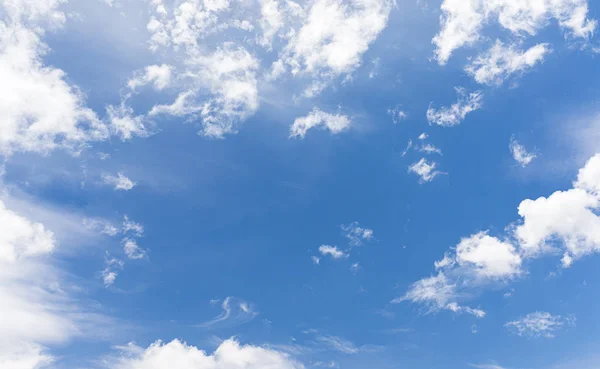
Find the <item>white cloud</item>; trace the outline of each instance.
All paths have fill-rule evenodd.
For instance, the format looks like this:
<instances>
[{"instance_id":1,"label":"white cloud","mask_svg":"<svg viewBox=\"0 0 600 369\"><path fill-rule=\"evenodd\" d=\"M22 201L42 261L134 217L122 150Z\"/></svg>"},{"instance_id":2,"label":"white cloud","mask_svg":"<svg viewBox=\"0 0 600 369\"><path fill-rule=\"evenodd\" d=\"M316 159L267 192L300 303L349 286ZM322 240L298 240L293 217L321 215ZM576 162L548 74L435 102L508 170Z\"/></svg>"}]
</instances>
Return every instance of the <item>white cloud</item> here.
<instances>
[{"instance_id":1,"label":"white cloud","mask_svg":"<svg viewBox=\"0 0 600 369\"><path fill-rule=\"evenodd\" d=\"M332 114L324 112L315 107L307 116L296 118L290 130L290 137L297 137L304 138L308 130L312 128L319 128L328 130L333 134L339 133L349 128L351 123L351 119L345 115L339 114Z\"/></svg>"},{"instance_id":2,"label":"white cloud","mask_svg":"<svg viewBox=\"0 0 600 369\"><path fill-rule=\"evenodd\" d=\"M289 69L292 75L308 75L315 80L325 82L336 76L350 73L360 65L362 55L385 27L391 9L392 3L386 0L353 0L345 3L339 0L316 0L311 4L304 22L300 28L294 31L279 60L272 66L276 76Z\"/></svg>"},{"instance_id":3,"label":"white cloud","mask_svg":"<svg viewBox=\"0 0 600 369\"><path fill-rule=\"evenodd\" d=\"M44 1L38 2L22 1L12 2L0 4L0 64L0 122L0 154L8 155L20 151L28 151L46 153L58 148L66 149L75 152L83 149L88 142L108 138L108 130L92 110L86 107L84 95L74 86L65 81L65 74L62 70L44 65L42 59L48 48L41 40L44 34L44 27L56 28L61 26L66 18L57 8L61 1Z\"/></svg>"},{"instance_id":4,"label":"white cloud","mask_svg":"<svg viewBox=\"0 0 600 369\"><path fill-rule=\"evenodd\" d=\"M156 90L161 90L169 86L171 80L173 67L166 64L160 65L151 65L147 66L141 71L136 72L133 78L129 80L127 84L130 89L134 90L138 87L144 86L151 83Z\"/></svg>"},{"instance_id":5,"label":"white cloud","mask_svg":"<svg viewBox=\"0 0 600 369\"><path fill-rule=\"evenodd\" d=\"M431 144L424 144L420 146L419 149L420 152L424 152L428 154L434 154L443 155L441 150L435 146Z\"/></svg>"},{"instance_id":6,"label":"white cloud","mask_svg":"<svg viewBox=\"0 0 600 369\"><path fill-rule=\"evenodd\" d=\"M321 245L319 248L319 252L324 256L330 255L333 259L338 259L348 257L348 254L347 254L340 250L335 246L325 245Z\"/></svg>"},{"instance_id":7,"label":"white cloud","mask_svg":"<svg viewBox=\"0 0 600 369\"><path fill-rule=\"evenodd\" d=\"M600 206L600 154L596 154L580 170L572 189L556 192L548 197L540 197L534 200L528 199L521 202L517 210L522 220L506 228L505 240L490 236L484 231L462 239L458 245L445 254L443 259L434 263L439 273L436 277L425 278L414 283L404 296L394 301L399 302L407 300L429 306L431 311L447 310L468 311L459 305L451 305L461 298L468 298L473 290L500 282L506 283L526 272L523 268L524 261L561 251L563 267L570 267L575 260L591 253L600 252L600 217L597 213ZM518 322L509 325L518 328Z\"/></svg>"},{"instance_id":8,"label":"white cloud","mask_svg":"<svg viewBox=\"0 0 600 369\"><path fill-rule=\"evenodd\" d=\"M509 331L519 336L535 337L533 338L542 337L551 338L555 336L556 332L562 329L566 325L574 325L574 317L563 318L559 315L555 316L547 312L534 312L514 321L507 322L505 326Z\"/></svg>"},{"instance_id":9,"label":"white cloud","mask_svg":"<svg viewBox=\"0 0 600 369\"><path fill-rule=\"evenodd\" d=\"M145 257L145 250L142 249L137 243L134 239L126 238L122 240L124 252L129 259L141 259Z\"/></svg>"},{"instance_id":10,"label":"white cloud","mask_svg":"<svg viewBox=\"0 0 600 369\"><path fill-rule=\"evenodd\" d=\"M403 110L402 110L400 106L397 106L393 109L388 109L388 114L392 116L392 120L394 124L396 124L408 118L408 113Z\"/></svg>"},{"instance_id":11,"label":"white cloud","mask_svg":"<svg viewBox=\"0 0 600 369\"><path fill-rule=\"evenodd\" d=\"M420 182L430 182L436 177L443 173L436 169L437 167L437 163L427 161L424 157L417 162L408 167L408 171L417 174L420 178Z\"/></svg>"},{"instance_id":12,"label":"white cloud","mask_svg":"<svg viewBox=\"0 0 600 369\"><path fill-rule=\"evenodd\" d=\"M234 325L246 323L254 319L259 313L255 311L251 305L247 302L238 298L233 297L226 297L221 305L222 310L221 314L210 320L199 324L200 327L209 328L217 325L221 325L225 324Z\"/></svg>"},{"instance_id":13,"label":"white cloud","mask_svg":"<svg viewBox=\"0 0 600 369\"><path fill-rule=\"evenodd\" d=\"M48 346L65 343L73 337L84 333L84 326L89 316L70 295L68 288L69 284L62 278L63 274L57 268L51 255L57 248L54 234L42 224L34 222L7 208L4 202L0 200L0 298L1 302L0 307L0 330L2 334L0 338L0 367L31 369L39 368L56 361L48 351Z\"/></svg>"},{"instance_id":14,"label":"white cloud","mask_svg":"<svg viewBox=\"0 0 600 369\"><path fill-rule=\"evenodd\" d=\"M456 247L456 254L455 259L458 266L473 271L478 277L495 279L510 278L517 276L521 273L521 266L522 260L515 247L510 242L503 242L496 238L491 236L484 232L480 232L469 237L461 239L460 243Z\"/></svg>"},{"instance_id":15,"label":"white cloud","mask_svg":"<svg viewBox=\"0 0 600 369\"><path fill-rule=\"evenodd\" d=\"M105 268L102 272L102 277L105 287L111 287L115 282L119 271L123 269L124 265L124 262L116 258L110 256L107 251L105 258Z\"/></svg>"},{"instance_id":16,"label":"white cloud","mask_svg":"<svg viewBox=\"0 0 600 369\"><path fill-rule=\"evenodd\" d=\"M355 221L349 224L340 226L345 236L349 241L349 246L362 246L363 242L372 240L374 233L372 229L360 227L358 222Z\"/></svg>"},{"instance_id":17,"label":"white cloud","mask_svg":"<svg viewBox=\"0 0 600 369\"><path fill-rule=\"evenodd\" d=\"M428 134L424 132L422 133L418 136L419 141L420 140L424 140L428 138Z\"/></svg>"},{"instance_id":18,"label":"white cloud","mask_svg":"<svg viewBox=\"0 0 600 369\"><path fill-rule=\"evenodd\" d=\"M551 52L550 45L545 43L536 45L525 51L517 50L515 45L504 46L502 42L498 40L489 50L481 54L465 68L466 72L474 78L478 83L490 85L500 85L513 74L518 73L522 74L537 64L543 62L545 56Z\"/></svg>"},{"instance_id":19,"label":"white cloud","mask_svg":"<svg viewBox=\"0 0 600 369\"><path fill-rule=\"evenodd\" d=\"M122 225L123 229L123 233L126 234L130 232L133 232L135 236L141 237L142 236L144 232L144 228L141 224L131 220L130 219L127 215L125 215L123 221Z\"/></svg>"},{"instance_id":20,"label":"white cloud","mask_svg":"<svg viewBox=\"0 0 600 369\"><path fill-rule=\"evenodd\" d=\"M317 341L324 344L335 350L345 354L355 354L359 352L359 348L358 348L351 342L347 340L337 336L327 335L321 334L316 337Z\"/></svg>"},{"instance_id":21,"label":"white cloud","mask_svg":"<svg viewBox=\"0 0 600 369\"><path fill-rule=\"evenodd\" d=\"M111 236L115 236L120 230L110 222L103 219L96 219L84 218L83 223L84 227L94 230L98 230L102 233Z\"/></svg>"},{"instance_id":22,"label":"white cloud","mask_svg":"<svg viewBox=\"0 0 600 369\"><path fill-rule=\"evenodd\" d=\"M596 27L596 21L587 18L588 9L587 0L496 0L492 1L482 0L444 0L441 6L442 14L440 18L441 30L432 40L436 47L435 56L440 64L445 64L455 50L465 46L469 46L482 39L481 31L486 24L491 21L496 21L504 28L518 36L527 35L535 35L539 30L547 25L552 18L556 19L560 27L573 37L586 39L592 35Z\"/></svg>"},{"instance_id":23,"label":"white cloud","mask_svg":"<svg viewBox=\"0 0 600 369\"><path fill-rule=\"evenodd\" d=\"M509 147L514 160L521 166L525 167L531 163L537 156L533 153L528 152L524 146L522 145L513 137L510 142Z\"/></svg>"},{"instance_id":24,"label":"white cloud","mask_svg":"<svg viewBox=\"0 0 600 369\"><path fill-rule=\"evenodd\" d=\"M467 94L465 89L461 87L455 87L458 97L458 101L449 107L445 107L438 109L433 108L431 104L426 113L429 124L434 123L445 127L449 127L460 124L462 120L466 119L467 114L482 108L483 104L483 94L481 91L477 91Z\"/></svg>"},{"instance_id":25,"label":"white cloud","mask_svg":"<svg viewBox=\"0 0 600 369\"><path fill-rule=\"evenodd\" d=\"M131 180L122 173L120 172L115 176L109 174L105 174L101 177L103 181L106 185L113 186L115 190L123 190L128 191L132 189L136 184L136 183Z\"/></svg>"},{"instance_id":26,"label":"white cloud","mask_svg":"<svg viewBox=\"0 0 600 369\"><path fill-rule=\"evenodd\" d=\"M391 303L400 303L404 301L408 301L425 305L428 308L427 313L434 313L443 310L448 310L457 313L468 313L482 319L486 314L484 311L466 306L459 305L457 301L460 296L457 290L456 284L451 282L441 271L438 275L422 279L412 284L404 296L394 299Z\"/></svg>"},{"instance_id":27,"label":"white cloud","mask_svg":"<svg viewBox=\"0 0 600 369\"><path fill-rule=\"evenodd\" d=\"M128 141L135 136L142 137L146 137L150 135L144 123L145 116L139 115L135 116L132 108L126 105L126 99L118 106L110 105L106 108L107 118L111 132L115 135L119 136L123 141Z\"/></svg>"},{"instance_id":28,"label":"white cloud","mask_svg":"<svg viewBox=\"0 0 600 369\"><path fill-rule=\"evenodd\" d=\"M279 7L279 0L260 0L261 19L259 21L263 33L260 38L257 39L258 44L271 50L273 39L280 29L284 27L285 23L284 15L282 13Z\"/></svg>"},{"instance_id":29,"label":"white cloud","mask_svg":"<svg viewBox=\"0 0 600 369\"><path fill-rule=\"evenodd\" d=\"M164 344L160 341L155 342L146 349L130 344L125 350L126 355L115 360L110 367L116 369L160 369L167 368L190 369L232 369L236 368L255 369L304 369L303 365L295 362L285 354L271 349L247 345L243 346L232 338L221 343L213 354L208 354L204 351L176 340Z\"/></svg>"},{"instance_id":30,"label":"white cloud","mask_svg":"<svg viewBox=\"0 0 600 369\"><path fill-rule=\"evenodd\" d=\"M320 263L320 258L316 256L312 256L311 259L315 265L319 265Z\"/></svg>"},{"instance_id":31,"label":"white cloud","mask_svg":"<svg viewBox=\"0 0 600 369\"><path fill-rule=\"evenodd\" d=\"M258 60L244 48L231 42L226 42L214 52L209 54L195 50L186 56L186 70L183 76L190 80L192 87L181 92L173 103L169 105L157 105L152 108L149 115L166 114L177 116L190 116L200 118L203 126L201 134L213 138L222 138L227 134L235 133L237 125L256 112L259 104L256 73L259 66Z\"/></svg>"}]
</instances>

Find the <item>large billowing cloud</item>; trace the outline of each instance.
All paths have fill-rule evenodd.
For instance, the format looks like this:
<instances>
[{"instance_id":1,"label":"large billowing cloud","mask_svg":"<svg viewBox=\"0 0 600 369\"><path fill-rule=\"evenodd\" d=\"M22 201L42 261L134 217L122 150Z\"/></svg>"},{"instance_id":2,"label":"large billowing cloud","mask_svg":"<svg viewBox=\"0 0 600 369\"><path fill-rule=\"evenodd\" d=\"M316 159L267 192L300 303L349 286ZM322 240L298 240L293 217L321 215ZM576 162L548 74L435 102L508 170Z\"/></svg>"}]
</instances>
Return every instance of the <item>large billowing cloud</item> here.
<instances>
[{"instance_id":1,"label":"large billowing cloud","mask_svg":"<svg viewBox=\"0 0 600 369\"><path fill-rule=\"evenodd\" d=\"M221 343L219 347L211 354L207 354L206 352L178 340L174 340L168 343L156 342L145 349L132 345L128 346L125 352L125 356L117 360L111 365L111 369L168 369L172 368L185 369L304 369L303 365L291 360L287 355L270 349L247 345L242 345L235 340L230 339Z\"/></svg>"}]
</instances>

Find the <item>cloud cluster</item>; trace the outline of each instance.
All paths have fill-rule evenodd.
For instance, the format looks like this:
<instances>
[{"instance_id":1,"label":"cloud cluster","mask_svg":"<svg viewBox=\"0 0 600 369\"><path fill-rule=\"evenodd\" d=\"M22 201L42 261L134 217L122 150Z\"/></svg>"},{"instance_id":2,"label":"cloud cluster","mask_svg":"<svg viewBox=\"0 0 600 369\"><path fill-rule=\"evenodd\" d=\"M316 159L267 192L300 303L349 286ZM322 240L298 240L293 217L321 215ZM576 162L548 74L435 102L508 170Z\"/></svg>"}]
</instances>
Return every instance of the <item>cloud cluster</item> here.
<instances>
[{"instance_id":1,"label":"cloud cluster","mask_svg":"<svg viewBox=\"0 0 600 369\"><path fill-rule=\"evenodd\" d=\"M414 283L403 296L394 302L410 301L428 306L430 311L451 310L455 307L464 310L459 303L470 298L476 289L500 283L508 283L523 274L525 270L524 262L544 255L562 253L562 265L566 268L583 256L600 251L600 217L597 212L600 207L600 154L596 154L579 171L578 176L571 189L556 192L547 197L523 200L518 207L518 213L522 220L508 227L506 233L500 237L491 236L486 230L464 238L441 259L434 263L437 275L420 280Z\"/></svg>"}]
</instances>

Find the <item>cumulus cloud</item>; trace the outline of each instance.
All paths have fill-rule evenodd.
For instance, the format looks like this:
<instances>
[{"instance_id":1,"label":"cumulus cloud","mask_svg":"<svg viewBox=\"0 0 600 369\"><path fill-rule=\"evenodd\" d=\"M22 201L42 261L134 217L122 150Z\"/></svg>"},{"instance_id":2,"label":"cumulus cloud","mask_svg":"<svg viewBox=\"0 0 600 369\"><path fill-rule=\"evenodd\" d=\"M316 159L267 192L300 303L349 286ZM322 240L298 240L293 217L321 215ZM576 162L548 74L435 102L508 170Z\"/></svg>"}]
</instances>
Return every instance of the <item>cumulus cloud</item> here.
<instances>
[{"instance_id":1,"label":"cumulus cloud","mask_svg":"<svg viewBox=\"0 0 600 369\"><path fill-rule=\"evenodd\" d=\"M543 62L545 56L551 52L550 44L542 43L534 46L525 51L517 50L516 45L505 46L499 39L489 50L479 55L465 68L466 72L474 78L478 83L490 85L500 85L512 75L517 73L522 74L537 64Z\"/></svg>"},{"instance_id":2,"label":"cumulus cloud","mask_svg":"<svg viewBox=\"0 0 600 369\"><path fill-rule=\"evenodd\" d=\"M141 259L145 257L146 252L138 245L136 240L128 238L126 238L122 240L123 246L123 250L126 255L129 259Z\"/></svg>"},{"instance_id":3,"label":"cumulus cloud","mask_svg":"<svg viewBox=\"0 0 600 369\"><path fill-rule=\"evenodd\" d=\"M345 115L339 114L332 114L324 112L315 107L307 116L296 118L290 130L290 138L295 137L304 138L308 130L312 128L319 128L328 130L333 134L337 134L349 128L351 123L351 119Z\"/></svg>"},{"instance_id":4,"label":"cumulus cloud","mask_svg":"<svg viewBox=\"0 0 600 369\"><path fill-rule=\"evenodd\" d=\"M510 142L509 147L514 160L521 166L525 167L528 165L537 157L536 154L528 152L524 146L522 145L513 137Z\"/></svg>"},{"instance_id":5,"label":"cumulus cloud","mask_svg":"<svg viewBox=\"0 0 600 369\"><path fill-rule=\"evenodd\" d=\"M362 56L381 31L385 28L393 2L385 0L352 0L348 2L343 2L339 0L318 0L311 3L301 27L294 32L283 51L280 60L274 63L272 74L276 77L287 70L293 75L307 75L319 84L324 84L333 77L350 73L360 65Z\"/></svg>"},{"instance_id":6,"label":"cumulus cloud","mask_svg":"<svg viewBox=\"0 0 600 369\"><path fill-rule=\"evenodd\" d=\"M436 169L438 163L427 161L424 157L417 162L409 166L408 171L417 174L420 178L420 182L430 182L436 177L443 173Z\"/></svg>"},{"instance_id":7,"label":"cumulus cloud","mask_svg":"<svg viewBox=\"0 0 600 369\"><path fill-rule=\"evenodd\" d=\"M448 107L443 107L439 109L435 109L431 104L426 113L427 119L430 124L434 123L441 126L448 127L454 126L459 124L468 116L466 115L483 107L483 93L479 91L472 92L467 94L466 90L461 87L455 87L458 97L458 101L454 104Z\"/></svg>"},{"instance_id":8,"label":"cumulus cloud","mask_svg":"<svg viewBox=\"0 0 600 369\"><path fill-rule=\"evenodd\" d=\"M0 4L0 93L0 154L9 155L15 152L24 151L47 153L55 149L60 148L76 152L84 148L88 142L106 139L109 131L92 110L86 107L83 93L75 86L68 83L64 72L60 69L44 65L42 59L49 49L42 41L46 28L59 28L64 23L65 15L57 9L61 1L47 1L37 2L19 1Z\"/></svg>"},{"instance_id":9,"label":"cumulus cloud","mask_svg":"<svg viewBox=\"0 0 600 369\"><path fill-rule=\"evenodd\" d=\"M119 272L123 269L124 265L123 261L116 258L112 257L106 252L105 261L105 268L102 272L102 279L105 287L111 287L115 282Z\"/></svg>"},{"instance_id":10,"label":"cumulus cloud","mask_svg":"<svg viewBox=\"0 0 600 369\"><path fill-rule=\"evenodd\" d=\"M135 136L142 137L146 137L150 135L150 133L144 123L145 117L142 115L135 115L133 109L126 105L126 99L124 99L119 106L109 105L106 109L107 117L106 117L112 134L120 137L122 141L127 141L131 139Z\"/></svg>"},{"instance_id":11,"label":"cumulus cloud","mask_svg":"<svg viewBox=\"0 0 600 369\"><path fill-rule=\"evenodd\" d=\"M113 186L115 190L121 190L128 191L132 189L137 184L131 180L122 173L120 171L116 176L108 174L105 174L101 177L105 185Z\"/></svg>"},{"instance_id":12,"label":"cumulus cloud","mask_svg":"<svg viewBox=\"0 0 600 369\"><path fill-rule=\"evenodd\" d=\"M441 6L442 14L440 18L441 29L432 41L436 47L435 56L438 62L442 65L446 63L454 51L462 47L471 45L482 39L482 28L492 21L497 21L500 26L517 36L534 35L541 29L547 25L551 19L556 19L560 27L571 37L585 39L591 36L596 28L597 22L587 18L588 10L587 0L522 1L518 0L499 0L495 1L477 0L444 0Z\"/></svg>"},{"instance_id":13,"label":"cumulus cloud","mask_svg":"<svg viewBox=\"0 0 600 369\"><path fill-rule=\"evenodd\" d=\"M396 299L396 302L409 301L429 306L430 311L452 310L453 305L459 311L464 311L458 303L462 299L470 297L473 291L489 285L509 282L525 273L524 265L525 261L561 251L563 267L569 267L578 259L586 255L600 251L600 218L597 214L600 207L600 154L596 154L579 171L578 176L571 189L555 192L549 196L523 200L518 207L518 214L522 219L507 227L503 239L491 236L486 232L480 232L462 239L458 245L445 254L444 258L434 263L435 268L438 272L437 276L425 278L414 283L403 297ZM508 326L519 329L521 323L515 322Z\"/></svg>"},{"instance_id":14,"label":"cumulus cloud","mask_svg":"<svg viewBox=\"0 0 600 369\"><path fill-rule=\"evenodd\" d=\"M119 369L161 369L175 367L179 369L231 369L235 368L258 369L304 369L303 365L294 361L285 354L271 349L247 345L242 345L234 339L230 339L221 343L214 353L208 354L204 351L176 340L165 344L160 341L154 343L145 349L131 344L123 349L124 353L123 357L115 359L110 368Z\"/></svg>"},{"instance_id":15,"label":"cumulus cloud","mask_svg":"<svg viewBox=\"0 0 600 369\"><path fill-rule=\"evenodd\" d=\"M338 249L337 246L325 245L321 245L319 248L319 252L324 256L330 256L334 259L339 259L343 258L348 257L348 254Z\"/></svg>"},{"instance_id":16,"label":"cumulus cloud","mask_svg":"<svg viewBox=\"0 0 600 369\"><path fill-rule=\"evenodd\" d=\"M552 338L555 336L556 332L564 328L565 326L574 325L576 319L572 316L564 318L559 315L555 316L547 312L535 312L526 315L516 320L505 323L505 326L510 332L519 336L523 336L536 338L541 337Z\"/></svg>"}]
</instances>

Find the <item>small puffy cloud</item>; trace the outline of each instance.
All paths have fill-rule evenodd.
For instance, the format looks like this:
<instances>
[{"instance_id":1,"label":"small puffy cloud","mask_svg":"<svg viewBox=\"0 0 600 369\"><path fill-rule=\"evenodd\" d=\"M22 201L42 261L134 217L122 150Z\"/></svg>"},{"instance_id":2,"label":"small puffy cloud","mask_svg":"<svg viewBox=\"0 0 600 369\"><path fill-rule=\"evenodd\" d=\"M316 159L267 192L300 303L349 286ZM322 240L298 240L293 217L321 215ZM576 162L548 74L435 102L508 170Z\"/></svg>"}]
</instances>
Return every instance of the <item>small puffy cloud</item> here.
<instances>
[{"instance_id":1,"label":"small puffy cloud","mask_svg":"<svg viewBox=\"0 0 600 369\"><path fill-rule=\"evenodd\" d=\"M422 133L418 136L419 141L420 140L424 140L428 138L429 137L427 133L424 132Z\"/></svg>"},{"instance_id":2,"label":"small puffy cloud","mask_svg":"<svg viewBox=\"0 0 600 369\"><path fill-rule=\"evenodd\" d=\"M502 241L483 232L480 232L469 237L461 239L460 243L456 247L455 253L455 258L457 265L470 271L479 277L496 279L511 278L520 274L522 260L517 250L511 243Z\"/></svg>"},{"instance_id":3,"label":"small puffy cloud","mask_svg":"<svg viewBox=\"0 0 600 369\"><path fill-rule=\"evenodd\" d=\"M322 244L319 248L319 252L324 256L330 256L334 259L339 259L348 257L348 254L338 249L337 246L323 245Z\"/></svg>"},{"instance_id":4,"label":"small puffy cloud","mask_svg":"<svg viewBox=\"0 0 600 369\"><path fill-rule=\"evenodd\" d=\"M525 51L517 50L515 45L505 46L502 42L498 41L489 50L481 54L466 67L466 72L474 78L478 83L490 85L500 85L507 79L514 74L518 73L522 74L537 64L543 62L544 59L551 51L550 45L545 43L536 45Z\"/></svg>"},{"instance_id":5,"label":"small puffy cloud","mask_svg":"<svg viewBox=\"0 0 600 369\"><path fill-rule=\"evenodd\" d=\"M108 174L103 174L102 179L106 185L113 186L115 190L123 190L128 191L132 189L136 184L136 183L131 180L122 173L120 171L116 176Z\"/></svg>"},{"instance_id":6,"label":"small puffy cloud","mask_svg":"<svg viewBox=\"0 0 600 369\"><path fill-rule=\"evenodd\" d=\"M560 27L571 37L586 39L591 36L596 28L597 22L587 18L588 8L587 0L566 0L544 1L499 0L495 1L479 0L443 0L441 7L442 14L440 21L441 28L438 34L433 38L433 42L436 47L435 56L438 62L442 65L446 63L454 51L462 47L471 45L482 39L481 30L491 21L496 21L505 29L517 36L528 35L535 35L542 28L549 24L551 19L556 19Z\"/></svg>"},{"instance_id":7,"label":"small puffy cloud","mask_svg":"<svg viewBox=\"0 0 600 369\"><path fill-rule=\"evenodd\" d=\"M105 257L105 268L101 274L105 287L111 287L115 282L119 272L124 268L124 262L116 258L112 257L107 253Z\"/></svg>"},{"instance_id":8,"label":"small puffy cloud","mask_svg":"<svg viewBox=\"0 0 600 369\"><path fill-rule=\"evenodd\" d=\"M318 128L328 130L333 134L337 134L349 128L351 123L351 119L345 115L339 114L332 114L324 112L315 107L307 116L296 118L290 130L290 138L295 137L304 138L308 130L312 128Z\"/></svg>"},{"instance_id":9,"label":"small puffy cloud","mask_svg":"<svg viewBox=\"0 0 600 369\"><path fill-rule=\"evenodd\" d=\"M424 158L423 158L408 167L409 172L417 174L420 178L420 182L430 182L436 177L443 173L436 169L437 167L437 163L428 161Z\"/></svg>"},{"instance_id":10,"label":"small puffy cloud","mask_svg":"<svg viewBox=\"0 0 600 369\"><path fill-rule=\"evenodd\" d=\"M303 365L292 360L286 354L266 348L247 345L243 346L234 339L230 339L221 343L213 354L208 354L204 351L176 340L165 344L160 341L154 343L145 349L131 344L125 348L125 356L115 359L111 365L112 369L160 369L167 368L190 369L231 369L235 368L256 369L304 369Z\"/></svg>"},{"instance_id":11,"label":"small puffy cloud","mask_svg":"<svg viewBox=\"0 0 600 369\"><path fill-rule=\"evenodd\" d=\"M600 196L600 154L596 154L596 155L589 159L585 166L579 170L577 179L573 186L576 188L584 189L587 192Z\"/></svg>"},{"instance_id":12,"label":"small puffy cloud","mask_svg":"<svg viewBox=\"0 0 600 369\"><path fill-rule=\"evenodd\" d=\"M526 167L528 165L537 157L536 154L528 152L524 146L522 145L513 137L510 142L509 147L514 160L522 167Z\"/></svg>"},{"instance_id":13,"label":"small puffy cloud","mask_svg":"<svg viewBox=\"0 0 600 369\"><path fill-rule=\"evenodd\" d=\"M468 116L466 115L483 107L483 93L479 91L472 92L468 94L464 88L460 87L455 87L458 97L458 101L449 107L443 107L439 109L435 109L431 104L426 113L429 124L435 124L446 127L454 126L459 124Z\"/></svg>"},{"instance_id":14,"label":"small puffy cloud","mask_svg":"<svg viewBox=\"0 0 600 369\"><path fill-rule=\"evenodd\" d=\"M374 233L372 229L366 228L361 227L359 223L356 221L346 225L341 225L340 227L344 233L344 235L349 241L349 246L361 246L365 241L369 241L373 239L373 235Z\"/></svg>"},{"instance_id":15,"label":"small puffy cloud","mask_svg":"<svg viewBox=\"0 0 600 369\"><path fill-rule=\"evenodd\" d=\"M541 337L552 338L555 336L556 332L564 328L565 326L574 325L575 320L572 316L564 318L559 315L555 316L547 312L535 312L526 315L514 321L507 322L505 326L510 332L519 336L531 337L536 338Z\"/></svg>"},{"instance_id":16,"label":"small puffy cloud","mask_svg":"<svg viewBox=\"0 0 600 369\"><path fill-rule=\"evenodd\" d=\"M123 250L126 255L129 259L141 259L145 257L145 250L142 249L137 243L134 239L126 238L122 240L123 248Z\"/></svg>"},{"instance_id":17,"label":"small puffy cloud","mask_svg":"<svg viewBox=\"0 0 600 369\"><path fill-rule=\"evenodd\" d=\"M151 65L146 67L141 71L136 72L133 78L129 80L127 84L130 89L134 90L138 87L144 86L150 83L153 84L154 89L161 90L167 87L171 81L173 67L166 64L160 65Z\"/></svg>"}]
</instances>

